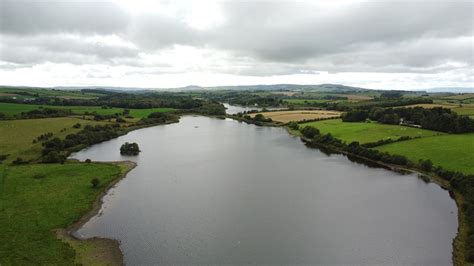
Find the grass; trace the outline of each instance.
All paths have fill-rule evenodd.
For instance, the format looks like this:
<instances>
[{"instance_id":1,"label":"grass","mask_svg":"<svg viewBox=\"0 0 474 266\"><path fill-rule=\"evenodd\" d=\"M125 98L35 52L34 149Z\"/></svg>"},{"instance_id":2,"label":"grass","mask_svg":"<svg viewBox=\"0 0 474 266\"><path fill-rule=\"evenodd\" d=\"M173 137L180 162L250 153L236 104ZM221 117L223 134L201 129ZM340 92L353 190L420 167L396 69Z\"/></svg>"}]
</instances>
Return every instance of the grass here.
<instances>
[{"instance_id":1,"label":"grass","mask_svg":"<svg viewBox=\"0 0 474 266\"><path fill-rule=\"evenodd\" d=\"M105 94L93 92L84 92L77 90L62 90L39 88L34 88L12 87L0 87L0 93L5 94L10 94L8 96L14 96L18 98L22 98L43 97L51 97L75 99L87 99L96 98Z\"/></svg>"},{"instance_id":2,"label":"grass","mask_svg":"<svg viewBox=\"0 0 474 266\"><path fill-rule=\"evenodd\" d=\"M121 169L118 165L94 163L89 164L83 163L68 163L63 165L57 164L42 164L18 166L10 166L0 165L0 215L0 265L73 265L75 260L75 251L70 245L56 238L53 229L64 228L70 225L88 212L97 196L108 184L121 175ZM90 181L93 177L99 178L101 182L98 188L92 188ZM41 174L41 178L34 177Z\"/></svg>"},{"instance_id":3,"label":"grass","mask_svg":"<svg viewBox=\"0 0 474 266\"><path fill-rule=\"evenodd\" d=\"M40 155L42 146L40 142L34 144L31 142L40 135L50 132L53 133L53 138L56 137L63 138L67 135L81 130L72 127L74 124L79 123L83 126L87 124L95 125L105 123L89 120L85 120L72 117L62 117L60 118L30 119L20 120L8 120L0 121L0 154L10 154L8 161L14 160L18 157L28 160L32 160L37 159ZM67 129L62 132L63 128Z\"/></svg>"},{"instance_id":4,"label":"grass","mask_svg":"<svg viewBox=\"0 0 474 266\"><path fill-rule=\"evenodd\" d=\"M101 114L102 115L113 115L117 113L122 113L124 109L122 108L110 108L104 109L99 106L59 106L37 105L24 104L4 103L0 103L0 113L4 113L8 116L13 116L22 112L25 112L37 109L41 107L45 108L60 109L70 109L73 113L81 115L85 113L85 112ZM149 108L147 109L130 109L130 115L136 118L141 118L145 117L154 112L171 112L176 109L170 108Z\"/></svg>"},{"instance_id":5,"label":"grass","mask_svg":"<svg viewBox=\"0 0 474 266\"><path fill-rule=\"evenodd\" d=\"M392 154L397 154L406 156L409 159L415 162L421 159L430 159L434 165L439 165L446 169L454 171L458 171L469 174L474 174L474 134L454 134L430 137L389 144L378 147L377 150L388 152Z\"/></svg>"},{"instance_id":6,"label":"grass","mask_svg":"<svg viewBox=\"0 0 474 266\"><path fill-rule=\"evenodd\" d=\"M264 112L261 113L267 118L271 118L274 122L275 121L286 123L292 121L296 121L309 120L325 118L340 117L341 113L337 111L315 110L297 110L293 111L286 111ZM257 114L251 114L252 118Z\"/></svg>"},{"instance_id":7,"label":"grass","mask_svg":"<svg viewBox=\"0 0 474 266\"><path fill-rule=\"evenodd\" d=\"M437 135L443 133L427 130L401 126L381 124L373 122L372 123L360 122L344 122L340 119L334 119L330 120L326 120L306 123L301 124L300 127L311 126L318 128L322 134L330 133L335 137L340 139L348 143L355 141L362 143L375 142L379 140L390 138L395 139L402 136L419 137L417 136L424 137Z\"/></svg>"}]
</instances>

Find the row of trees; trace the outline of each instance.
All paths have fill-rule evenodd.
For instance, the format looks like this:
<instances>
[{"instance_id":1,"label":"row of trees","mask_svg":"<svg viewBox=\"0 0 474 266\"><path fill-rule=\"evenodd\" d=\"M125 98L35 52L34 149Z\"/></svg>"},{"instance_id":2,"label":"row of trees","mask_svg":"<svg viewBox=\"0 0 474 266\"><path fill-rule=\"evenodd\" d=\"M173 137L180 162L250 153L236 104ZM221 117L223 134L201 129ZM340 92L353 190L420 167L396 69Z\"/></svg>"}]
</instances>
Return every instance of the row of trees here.
<instances>
[{"instance_id":1,"label":"row of trees","mask_svg":"<svg viewBox=\"0 0 474 266\"><path fill-rule=\"evenodd\" d=\"M344 122L351 122L364 121L367 119L373 120L385 124L395 124L418 125L425 129L427 129L450 133L461 133L474 132L474 120L466 116L461 116L447 108L438 107L430 109L426 109L421 107L409 108L385 108L375 107L368 111L359 109L350 111L344 114L342 118Z\"/></svg>"}]
</instances>

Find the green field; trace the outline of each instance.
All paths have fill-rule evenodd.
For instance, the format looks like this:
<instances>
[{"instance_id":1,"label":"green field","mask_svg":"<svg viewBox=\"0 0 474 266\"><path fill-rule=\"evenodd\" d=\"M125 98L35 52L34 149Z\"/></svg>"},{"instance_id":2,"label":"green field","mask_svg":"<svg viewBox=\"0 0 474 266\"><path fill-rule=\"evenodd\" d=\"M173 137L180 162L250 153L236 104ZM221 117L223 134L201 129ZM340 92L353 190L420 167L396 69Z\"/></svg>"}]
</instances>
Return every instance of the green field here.
<instances>
[{"instance_id":1,"label":"green field","mask_svg":"<svg viewBox=\"0 0 474 266\"><path fill-rule=\"evenodd\" d=\"M69 99L92 99L96 98L100 96L104 96L104 94L95 92L85 92L78 90L59 90L55 89L35 88L10 87L9 87L0 87L0 97L4 96L7 97L15 97L18 99L26 98L47 97Z\"/></svg>"},{"instance_id":2,"label":"green field","mask_svg":"<svg viewBox=\"0 0 474 266\"><path fill-rule=\"evenodd\" d=\"M0 265L75 265L75 253L72 247L57 238L52 230L67 227L90 210L93 202L100 192L112 181L121 175L124 167L110 164L87 163L68 163L63 165L57 164L42 164L19 166L0 166ZM90 182L95 176L101 181L99 187L93 189Z\"/></svg>"},{"instance_id":3,"label":"green field","mask_svg":"<svg viewBox=\"0 0 474 266\"><path fill-rule=\"evenodd\" d=\"M305 123L300 125L301 128L305 126L312 126L318 128L322 134L330 133L335 137L349 143L353 141L357 141L361 143L376 142L376 141L389 138L396 139L402 136L418 137L424 137L445 134L440 132L395 125L380 124L375 122L370 123L360 122L344 122L340 119L330 119L332 120L327 120Z\"/></svg>"},{"instance_id":4,"label":"green field","mask_svg":"<svg viewBox=\"0 0 474 266\"><path fill-rule=\"evenodd\" d=\"M416 162L420 159L430 159L435 165L439 165L446 169L454 171L460 171L465 173L474 174L474 134L454 134L430 137L389 144L377 147L378 150L388 152L392 154L396 154L403 155L414 162Z\"/></svg>"},{"instance_id":5,"label":"green field","mask_svg":"<svg viewBox=\"0 0 474 266\"><path fill-rule=\"evenodd\" d=\"M87 120L71 117L62 117L60 118L30 119L18 120L6 120L0 121L0 154L10 154L8 161L14 160L18 157L28 160L37 159L40 155L42 147L40 143L33 144L32 141L41 135L49 132L53 133L53 138L56 137L63 138L67 135L81 130L72 127L74 124L79 123L83 126L87 124L95 125L105 123L91 120ZM65 127L65 131L61 132Z\"/></svg>"},{"instance_id":6,"label":"green field","mask_svg":"<svg viewBox=\"0 0 474 266\"><path fill-rule=\"evenodd\" d=\"M0 103L0 113L3 113L9 116L13 116L21 113L37 109L41 107L45 108L60 109L70 109L73 113L81 115L85 113L85 112L101 114L102 115L113 115L117 113L122 113L124 109L122 108L110 108L104 109L98 106L59 106L37 105L24 104L4 103ZM130 109L130 115L136 118L140 118L145 117L154 112L170 112L176 110L172 108L150 108L148 109Z\"/></svg>"}]
</instances>

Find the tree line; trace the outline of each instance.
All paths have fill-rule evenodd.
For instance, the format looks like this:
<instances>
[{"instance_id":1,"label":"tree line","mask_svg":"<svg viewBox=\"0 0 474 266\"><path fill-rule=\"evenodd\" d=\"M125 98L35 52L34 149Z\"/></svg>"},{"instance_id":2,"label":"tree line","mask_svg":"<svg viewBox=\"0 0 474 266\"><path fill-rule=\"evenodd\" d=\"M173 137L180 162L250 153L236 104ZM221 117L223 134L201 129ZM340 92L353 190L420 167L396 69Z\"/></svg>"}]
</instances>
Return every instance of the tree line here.
<instances>
[{"instance_id":1,"label":"tree line","mask_svg":"<svg viewBox=\"0 0 474 266\"><path fill-rule=\"evenodd\" d=\"M466 116L459 115L447 108L438 107L430 109L426 109L421 107L407 108L384 108L376 107L369 110L363 110L359 109L350 111L344 114L342 118L343 122L355 122L364 121L368 119L385 124L402 124L414 126L420 126L421 128L449 133L461 133L474 132L474 120Z\"/></svg>"}]
</instances>

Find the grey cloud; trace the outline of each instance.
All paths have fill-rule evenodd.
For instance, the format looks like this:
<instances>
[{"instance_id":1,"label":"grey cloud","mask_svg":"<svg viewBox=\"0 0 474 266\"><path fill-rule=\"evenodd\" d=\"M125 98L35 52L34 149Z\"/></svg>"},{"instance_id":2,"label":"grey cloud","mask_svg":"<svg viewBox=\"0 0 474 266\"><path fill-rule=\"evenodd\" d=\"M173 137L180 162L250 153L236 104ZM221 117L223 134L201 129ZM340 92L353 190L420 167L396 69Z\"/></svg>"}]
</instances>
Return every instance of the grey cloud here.
<instances>
[{"instance_id":1,"label":"grey cloud","mask_svg":"<svg viewBox=\"0 0 474 266\"><path fill-rule=\"evenodd\" d=\"M95 42L87 41L85 39L72 36L58 34L60 35L40 35L16 37L8 36L1 36L2 41L0 44L0 60L13 63L20 64L42 63L47 62L80 64L95 63L113 63L114 59L135 58L138 56L138 50L133 48Z\"/></svg>"},{"instance_id":2,"label":"grey cloud","mask_svg":"<svg viewBox=\"0 0 474 266\"><path fill-rule=\"evenodd\" d=\"M124 31L129 23L129 14L112 2L104 1L64 1L54 0L50 1L0 0L0 31L4 33L21 35L32 34L69 32L110 34Z\"/></svg>"},{"instance_id":3,"label":"grey cloud","mask_svg":"<svg viewBox=\"0 0 474 266\"><path fill-rule=\"evenodd\" d=\"M458 68L447 64L453 62L464 64L464 68L472 68L474 64L473 46L474 22L474 3L467 1L376 1L360 2L328 11L317 7L310 2L290 1L226 1L220 2L224 23L206 30L198 30L176 17L146 13L132 16L112 2L65 2L9 1L1 0L0 23L1 41L0 60L17 63L74 61L77 65L101 62L140 67L152 67L139 57L139 53L152 54L157 50L168 48L176 44L200 47L232 54L222 64L210 67L214 72L264 76L300 73L304 71L336 71L403 72L436 73ZM133 42L138 49L92 44L62 37L65 33L83 36L116 34L126 41Z\"/></svg>"}]
</instances>

